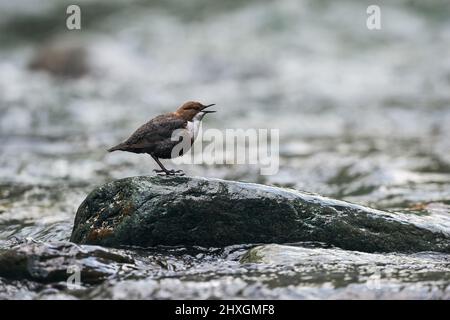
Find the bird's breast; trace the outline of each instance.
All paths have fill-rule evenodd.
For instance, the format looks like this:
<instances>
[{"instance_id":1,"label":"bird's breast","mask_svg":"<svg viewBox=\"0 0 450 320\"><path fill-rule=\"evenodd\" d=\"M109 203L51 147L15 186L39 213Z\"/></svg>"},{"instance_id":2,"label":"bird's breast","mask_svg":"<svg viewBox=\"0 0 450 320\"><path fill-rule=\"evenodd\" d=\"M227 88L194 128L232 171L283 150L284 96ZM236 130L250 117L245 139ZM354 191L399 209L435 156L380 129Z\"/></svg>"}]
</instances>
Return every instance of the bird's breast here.
<instances>
[{"instance_id":1,"label":"bird's breast","mask_svg":"<svg viewBox=\"0 0 450 320\"><path fill-rule=\"evenodd\" d=\"M187 125L187 129L191 138L191 141L194 141L196 138L198 134L200 125L200 121L195 119L191 121L188 121Z\"/></svg>"}]
</instances>

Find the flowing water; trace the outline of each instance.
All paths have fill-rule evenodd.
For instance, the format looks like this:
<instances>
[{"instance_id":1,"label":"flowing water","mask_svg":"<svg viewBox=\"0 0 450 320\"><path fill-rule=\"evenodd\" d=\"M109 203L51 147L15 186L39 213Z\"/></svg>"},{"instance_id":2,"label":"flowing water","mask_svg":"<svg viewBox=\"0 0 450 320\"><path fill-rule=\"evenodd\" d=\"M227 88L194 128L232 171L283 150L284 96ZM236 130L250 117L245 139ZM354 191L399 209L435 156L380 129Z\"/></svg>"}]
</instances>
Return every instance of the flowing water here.
<instances>
[{"instance_id":1,"label":"flowing water","mask_svg":"<svg viewBox=\"0 0 450 320\"><path fill-rule=\"evenodd\" d=\"M217 104L218 113L206 117L204 128L271 128L280 130L280 169L275 175L261 176L255 165L179 165L187 174L286 186L420 218L450 234L450 19L450 2L442 0L381 2L382 30L370 31L366 27L368 1L352 1L191 1L79 1L82 12L82 30L68 31L65 26L65 10L69 2L44 0L14 2L2 0L0 6L0 243L3 250L25 243L37 242L43 245L68 242L77 208L88 192L98 185L122 177L151 174L156 165L149 156L120 153L108 154L105 150L125 138L142 123L157 114L174 110L181 102L192 99ZM0 278L0 298L355 298L450 298L450 256L436 253L363 255L317 244L293 244L302 250L301 255L286 248L283 259L270 262L245 262L241 260L252 244L220 248L126 248L116 250L117 254L129 257L133 263L103 262L94 256L89 258L89 246L83 261L108 272L104 281L87 283L75 290L69 290L61 279L50 281ZM65 77L31 68L40 52L51 53L55 46L76 54L64 67ZM58 65L58 55L48 63Z\"/></svg>"}]
</instances>

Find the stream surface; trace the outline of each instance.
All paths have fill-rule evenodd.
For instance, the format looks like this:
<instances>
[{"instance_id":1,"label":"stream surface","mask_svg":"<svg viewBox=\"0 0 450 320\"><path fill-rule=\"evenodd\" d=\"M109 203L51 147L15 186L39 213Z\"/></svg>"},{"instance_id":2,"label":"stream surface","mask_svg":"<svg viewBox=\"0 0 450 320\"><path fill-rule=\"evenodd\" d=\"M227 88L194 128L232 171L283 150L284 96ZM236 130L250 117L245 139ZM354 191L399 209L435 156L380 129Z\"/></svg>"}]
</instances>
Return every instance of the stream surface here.
<instances>
[{"instance_id":1,"label":"stream surface","mask_svg":"<svg viewBox=\"0 0 450 320\"><path fill-rule=\"evenodd\" d=\"M280 167L276 175L262 176L257 165L167 165L184 171L189 175L260 183L310 191L383 210L409 215L450 233L450 22L450 1L381 1L382 30L372 32L366 28L366 1L205 1L78 1L82 11L82 30L69 32L65 26L65 9L70 2L45 0L16 2L0 0L0 250L7 250L26 244L68 244L77 207L94 187L109 181L130 176L151 175L156 165L148 155L106 152L107 148L125 139L137 127L155 115L173 110L187 99L217 104L218 112L205 118L204 128L265 128L280 129ZM246 251L258 244L244 244L222 248L172 247L114 249L116 255L129 257L131 264L89 255L92 249L87 245L82 263L102 271L105 277L100 281L81 282L81 288L69 289L61 277L45 282L42 278L16 279L0 276L0 299L111 299L275 298L292 299L450 299L450 255L431 252L411 254L365 254L333 248L321 243L290 244L301 251L285 249L284 257L258 263L241 261ZM30 68L30 64L40 51L52 46L75 47L86 70L78 77L63 77ZM66 252L57 245L54 254Z\"/></svg>"}]
</instances>

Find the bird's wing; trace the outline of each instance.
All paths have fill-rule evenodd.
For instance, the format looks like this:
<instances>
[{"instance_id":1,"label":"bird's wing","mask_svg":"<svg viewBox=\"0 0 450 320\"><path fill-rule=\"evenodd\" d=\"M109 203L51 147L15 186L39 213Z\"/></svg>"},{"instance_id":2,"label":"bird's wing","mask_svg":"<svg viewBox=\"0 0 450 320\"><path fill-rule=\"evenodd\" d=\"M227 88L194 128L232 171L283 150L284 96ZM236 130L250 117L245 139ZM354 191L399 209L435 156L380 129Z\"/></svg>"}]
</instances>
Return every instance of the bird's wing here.
<instances>
[{"instance_id":1,"label":"bird's wing","mask_svg":"<svg viewBox=\"0 0 450 320\"><path fill-rule=\"evenodd\" d=\"M174 130L181 129L185 129L187 125L187 121L178 117L165 115L160 116L156 117L140 127L123 143L130 149L139 149L152 147L154 143L166 139L170 139Z\"/></svg>"}]
</instances>

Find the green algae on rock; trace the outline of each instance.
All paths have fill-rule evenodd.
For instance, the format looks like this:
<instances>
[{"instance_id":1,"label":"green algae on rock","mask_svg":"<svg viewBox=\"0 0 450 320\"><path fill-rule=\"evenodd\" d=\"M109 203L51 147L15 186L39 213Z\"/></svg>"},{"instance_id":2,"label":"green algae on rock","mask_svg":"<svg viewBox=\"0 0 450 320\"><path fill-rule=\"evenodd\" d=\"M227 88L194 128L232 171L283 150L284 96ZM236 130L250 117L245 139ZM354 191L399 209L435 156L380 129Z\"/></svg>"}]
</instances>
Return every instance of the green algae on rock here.
<instances>
[{"instance_id":1,"label":"green algae on rock","mask_svg":"<svg viewBox=\"0 0 450 320\"><path fill-rule=\"evenodd\" d=\"M151 177L141 176L126 178L108 183L93 190L79 207L76 216L71 241L83 244L98 244L106 246L116 246L130 245L146 247L161 245L195 245L209 247L220 247L233 244L252 243L283 243L303 241L318 241L344 249L368 252L407 252L430 251L450 252L450 236L444 230L434 229L425 224L415 223L403 215L381 211L304 192L256 184L195 177Z\"/></svg>"}]
</instances>

